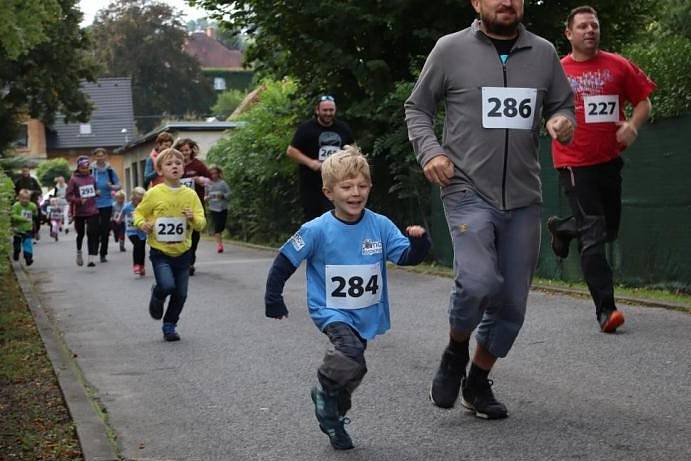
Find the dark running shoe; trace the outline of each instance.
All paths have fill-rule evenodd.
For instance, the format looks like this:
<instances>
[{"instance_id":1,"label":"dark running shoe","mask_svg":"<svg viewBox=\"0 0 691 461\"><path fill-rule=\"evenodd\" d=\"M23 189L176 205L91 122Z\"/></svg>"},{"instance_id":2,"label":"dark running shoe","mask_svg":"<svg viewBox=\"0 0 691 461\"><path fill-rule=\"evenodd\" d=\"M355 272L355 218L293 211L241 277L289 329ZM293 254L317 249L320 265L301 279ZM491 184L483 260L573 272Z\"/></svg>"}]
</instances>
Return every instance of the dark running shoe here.
<instances>
[{"instance_id":1,"label":"dark running shoe","mask_svg":"<svg viewBox=\"0 0 691 461\"><path fill-rule=\"evenodd\" d=\"M607 333L614 333L618 327L624 323L624 317L622 313L617 310L607 312L603 312L599 314L598 319L600 326L602 332Z\"/></svg>"},{"instance_id":2,"label":"dark running shoe","mask_svg":"<svg viewBox=\"0 0 691 461\"><path fill-rule=\"evenodd\" d=\"M353 448L352 440L349 435L345 430L344 425L350 423L349 419L338 414L338 404L339 396L330 394L326 392L319 386L314 386L311 390L311 397L315 407L315 414L319 424L320 430L327 435L333 448L337 450L347 450Z\"/></svg>"},{"instance_id":3,"label":"dark running shoe","mask_svg":"<svg viewBox=\"0 0 691 461\"><path fill-rule=\"evenodd\" d=\"M164 301L159 299L155 296L154 291L155 286L152 286L149 307L149 312L151 317L156 320L160 320L163 315Z\"/></svg>"},{"instance_id":4,"label":"dark running shoe","mask_svg":"<svg viewBox=\"0 0 691 461\"><path fill-rule=\"evenodd\" d=\"M504 404L496 400L491 389L494 381L487 379L483 379L478 382L471 384L467 378L464 378L463 383L462 399L461 404L467 409L474 412L475 416L485 419L500 419L505 418L509 415Z\"/></svg>"},{"instance_id":5,"label":"dark running shoe","mask_svg":"<svg viewBox=\"0 0 691 461\"><path fill-rule=\"evenodd\" d=\"M12 259L15 261L19 261L20 253L20 251L13 251Z\"/></svg>"},{"instance_id":6,"label":"dark running shoe","mask_svg":"<svg viewBox=\"0 0 691 461\"><path fill-rule=\"evenodd\" d=\"M164 323L162 328L164 340L170 342L179 341L180 337L176 330L176 325L172 323Z\"/></svg>"},{"instance_id":7,"label":"dark running shoe","mask_svg":"<svg viewBox=\"0 0 691 461\"><path fill-rule=\"evenodd\" d=\"M433 379L430 389L429 397L433 404L438 407L447 409L453 407L458 397L462 379L465 377L465 367L467 364L467 359L465 365L458 364L459 359L446 349L442 356L441 362Z\"/></svg>"},{"instance_id":8,"label":"dark running shoe","mask_svg":"<svg viewBox=\"0 0 691 461\"><path fill-rule=\"evenodd\" d=\"M557 227L561 220L555 216L550 216L547 221L547 228L551 235L551 247L555 255L560 258L565 259L568 257L569 251L570 238L565 237L559 233Z\"/></svg>"},{"instance_id":9,"label":"dark running shoe","mask_svg":"<svg viewBox=\"0 0 691 461\"><path fill-rule=\"evenodd\" d=\"M100 258L100 262L103 263L107 263L108 261L106 256L105 255L101 255Z\"/></svg>"},{"instance_id":10,"label":"dark running shoe","mask_svg":"<svg viewBox=\"0 0 691 461\"><path fill-rule=\"evenodd\" d=\"M25 256L25 262L26 266L31 266L33 264L33 260L32 256Z\"/></svg>"}]
</instances>

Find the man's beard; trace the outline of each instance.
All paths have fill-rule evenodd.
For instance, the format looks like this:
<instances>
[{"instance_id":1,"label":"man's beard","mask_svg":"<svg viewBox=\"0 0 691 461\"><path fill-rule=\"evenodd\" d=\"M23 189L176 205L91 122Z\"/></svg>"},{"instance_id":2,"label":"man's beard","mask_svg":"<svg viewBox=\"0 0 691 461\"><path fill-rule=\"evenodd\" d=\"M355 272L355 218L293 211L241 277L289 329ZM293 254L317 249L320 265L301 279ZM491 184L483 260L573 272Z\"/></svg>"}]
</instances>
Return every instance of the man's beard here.
<instances>
[{"instance_id":1,"label":"man's beard","mask_svg":"<svg viewBox=\"0 0 691 461\"><path fill-rule=\"evenodd\" d=\"M522 19L523 18L517 15L516 19L513 23L507 24L496 22L494 22L489 18L481 16L481 20L487 32L496 35L500 36L513 37L515 34Z\"/></svg>"}]
</instances>

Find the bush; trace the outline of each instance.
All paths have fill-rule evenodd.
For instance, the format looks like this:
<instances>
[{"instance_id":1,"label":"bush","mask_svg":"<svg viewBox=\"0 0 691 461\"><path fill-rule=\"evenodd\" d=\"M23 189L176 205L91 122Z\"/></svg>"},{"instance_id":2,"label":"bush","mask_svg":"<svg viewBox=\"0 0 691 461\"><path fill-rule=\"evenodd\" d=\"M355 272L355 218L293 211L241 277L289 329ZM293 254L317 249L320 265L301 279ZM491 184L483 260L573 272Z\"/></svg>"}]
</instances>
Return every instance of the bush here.
<instances>
[{"instance_id":1,"label":"bush","mask_svg":"<svg viewBox=\"0 0 691 461\"><path fill-rule=\"evenodd\" d=\"M69 162L66 159L60 158L46 160L39 164L36 174L41 185L48 188L52 188L55 178L59 176L63 176L68 181L72 173Z\"/></svg>"},{"instance_id":2,"label":"bush","mask_svg":"<svg viewBox=\"0 0 691 461\"><path fill-rule=\"evenodd\" d=\"M211 110L216 117L222 120L226 120L240 104L243 100L246 94L245 92L235 89L230 89L232 90L225 91L219 94L215 103Z\"/></svg>"},{"instance_id":3,"label":"bush","mask_svg":"<svg viewBox=\"0 0 691 461\"><path fill-rule=\"evenodd\" d=\"M663 36L651 41L632 44L623 50L623 54L629 58L645 71L657 83L657 88L650 97L653 105L652 118L657 119L674 117L689 111L691 107L691 62L688 58L691 54L691 39L680 36Z\"/></svg>"},{"instance_id":4,"label":"bush","mask_svg":"<svg viewBox=\"0 0 691 461\"><path fill-rule=\"evenodd\" d=\"M12 182L1 169L0 172L0 274L4 274L9 268L10 238L11 238L10 217L10 211L14 198L14 187Z\"/></svg>"},{"instance_id":5,"label":"bush","mask_svg":"<svg viewBox=\"0 0 691 461\"><path fill-rule=\"evenodd\" d=\"M279 82L264 81L265 91L261 93L260 101L237 120L247 123L218 142L208 153L208 160L221 166L224 171L224 177L231 190L228 216L229 232L243 240L255 242L270 243L281 243L298 228L302 221L302 214L299 202L297 165L285 156L285 152L291 140L298 120L297 116L306 106L306 102L295 95L297 88L292 80L286 79Z\"/></svg>"}]
</instances>

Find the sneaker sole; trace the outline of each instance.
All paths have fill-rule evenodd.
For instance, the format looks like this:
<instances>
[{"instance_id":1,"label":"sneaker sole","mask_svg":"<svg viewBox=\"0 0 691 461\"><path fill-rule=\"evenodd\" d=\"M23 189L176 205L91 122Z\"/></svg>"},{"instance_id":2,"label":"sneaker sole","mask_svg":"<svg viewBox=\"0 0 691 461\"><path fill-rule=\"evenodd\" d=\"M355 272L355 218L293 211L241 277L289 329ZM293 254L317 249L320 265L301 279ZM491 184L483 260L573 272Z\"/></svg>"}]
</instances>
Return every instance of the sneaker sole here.
<instances>
[{"instance_id":1,"label":"sneaker sole","mask_svg":"<svg viewBox=\"0 0 691 461\"><path fill-rule=\"evenodd\" d=\"M618 311L614 311L611 315L607 322L601 327L602 332L607 333L611 333L615 332L617 328L623 324L625 320L622 313Z\"/></svg>"},{"instance_id":2,"label":"sneaker sole","mask_svg":"<svg viewBox=\"0 0 691 461\"><path fill-rule=\"evenodd\" d=\"M461 405L469 412L473 413L477 417L483 419L490 420L503 419L509 416L508 412L502 414L496 415L492 415L477 411L473 405L462 398L461 401Z\"/></svg>"}]
</instances>

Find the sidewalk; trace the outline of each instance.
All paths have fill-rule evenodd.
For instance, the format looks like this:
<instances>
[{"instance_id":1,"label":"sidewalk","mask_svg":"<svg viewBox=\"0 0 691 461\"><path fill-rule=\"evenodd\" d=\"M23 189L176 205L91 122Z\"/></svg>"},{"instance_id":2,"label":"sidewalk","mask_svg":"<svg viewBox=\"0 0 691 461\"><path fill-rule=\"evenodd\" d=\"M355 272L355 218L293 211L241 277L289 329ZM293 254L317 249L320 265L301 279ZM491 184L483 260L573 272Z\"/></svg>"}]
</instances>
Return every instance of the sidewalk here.
<instances>
[{"instance_id":1,"label":"sidewalk","mask_svg":"<svg viewBox=\"0 0 691 461\"><path fill-rule=\"evenodd\" d=\"M334 452L316 425L308 392L327 341L306 316L303 268L288 283L285 294L291 317L283 321L265 320L262 303L266 274L275 253L233 246L218 256L211 242L201 241L196 275L190 279L189 297L178 328L183 341L167 344L161 339L160 323L148 318L147 303L153 276L137 280L131 273L131 252L120 253L112 243L109 262L90 269L74 265L74 242L72 234L58 243L42 240L36 247L36 263L26 270L42 305L58 329L100 404L107 410L108 425L117 436L117 453L126 459L143 461L286 460L444 460L453 459L508 460L569 459L610 460L687 459L691 450L687 429L691 428L690 399L691 316L675 311L625 306L626 322L620 334L605 335L598 332L590 301L540 293L530 294L527 322L508 359L500 361L493 375L496 395L506 403L512 415L505 421L485 422L469 416L459 408L446 411L433 407L427 399L429 384L446 340L449 279L399 271L390 271L392 331L369 344L367 354L369 373L354 398L350 429L357 449L348 453Z\"/></svg>"}]
</instances>

